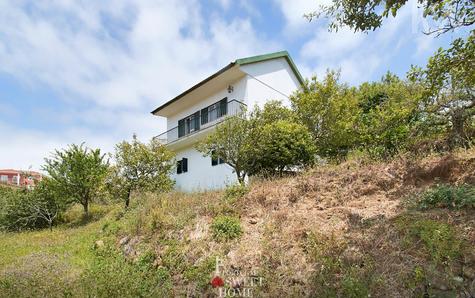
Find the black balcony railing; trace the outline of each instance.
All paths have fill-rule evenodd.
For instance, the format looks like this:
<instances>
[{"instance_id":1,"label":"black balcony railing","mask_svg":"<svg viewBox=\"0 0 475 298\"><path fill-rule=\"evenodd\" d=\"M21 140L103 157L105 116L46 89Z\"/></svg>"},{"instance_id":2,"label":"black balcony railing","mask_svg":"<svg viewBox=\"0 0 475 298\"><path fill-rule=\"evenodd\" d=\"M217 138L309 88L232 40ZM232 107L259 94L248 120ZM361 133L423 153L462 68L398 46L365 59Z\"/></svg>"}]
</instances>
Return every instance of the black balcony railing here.
<instances>
[{"instance_id":1,"label":"black balcony railing","mask_svg":"<svg viewBox=\"0 0 475 298\"><path fill-rule=\"evenodd\" d=\"M153 138L158 140L164 144L169 144L195 133L205 130L214 126L228 117L237 115L245 110L246 105L238 100L225 101L223 100L198 111L190 116L179 121L179 125Z\"/></svg>"}]
</instances>

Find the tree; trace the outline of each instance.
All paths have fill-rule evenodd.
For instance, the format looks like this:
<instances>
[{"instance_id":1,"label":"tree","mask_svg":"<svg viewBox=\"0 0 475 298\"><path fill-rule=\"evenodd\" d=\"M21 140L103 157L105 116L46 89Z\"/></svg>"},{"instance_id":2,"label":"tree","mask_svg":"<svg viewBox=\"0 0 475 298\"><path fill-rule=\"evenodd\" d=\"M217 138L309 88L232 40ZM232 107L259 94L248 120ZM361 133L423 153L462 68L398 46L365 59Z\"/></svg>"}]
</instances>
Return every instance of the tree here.
<instances>
[{"instance_id":1,"label":"tree","mask_svg":"<svg viewBox=\"0 0 475 298\"><path fill-rule=\"evenodd\" d=\"M339 82L339 72L328 71L325 77L320 81L314 76L311 81L307 81L304 88L296 93L290 98L293 110L298 121L307 127L313 137L317 150L318 155L325 157L338 157L345 156L349 150L353 147L356 140L356 136L354 130L359 114L358 102L355 94L355 90Z\"/></svg>"},{"instance_id":2,"label":"tree","mask_svg":"<svg viewBox=\"0 0 475 298\"><path fill-rule=\"evenodd\" d=\"M304 16L311 21L315 18L325 17L330 19L329 30L337 30L343 26L348 26L356 31L370 31L380 27L384 18L391 16L395 17L397 13L408 1L406 0L373 0L363 1L341 0L333 0L331 5L321 5L317 11L311 12ZM417 0L418 4L423 10L423 17L433 19L438 27L425 33L430 34L434 33L438 35L463 27L470 28L475 22L475 2L472 0Z\"/></svg>"},{"instance_id":3,"label":"tree","mask_svg":"<svg viewBox=\"0 0 475 298\"><path fill-rule=\"evenodd\" d=\"M66 202L75 202L82 205L86 216L88 212L89 203L98 195L108 171L108 160L101 154L100 149L91 149L84 146L84 144L78 145L74 144L63 150L56 150L51 158L46 158L43 169L49 174L52 186L58 194L64 197Z\"/></svg>"},{"instance_id":4,"label":"tree","mask_svg":"<svg viewBox=\"0 0 475 298\"><path fill-rule=\"evenodd\" d=\"M217 126L214 132L203 141L197 144L197 150L201 152L205 155L223 159L225 163L232 167L238 179L239 183L243 184L249 168L253 164L252 160L252 156L248 154L249 148L253 144L250 140L251 133L252 131L251 124L246 118L245 111L244 113L228 118Z\"/></svg>"},{"instance_id":5,"label":"tree","mask_svg":"<svg viewBox=\"0 0 475 298\"><path fill-rule=\"evenodd\" d=\"M454 40L449 49L439 49L429 60L425 69L413 66L408 75L409 79L422 85L424 89L422 96L422 111L424 115L423 125L427 129L443 132L447 129L448 135L448 143L450 147L461 146L466 146L470 141L471 136L468 130L473 125L473 121L475 114L475 32L472 32L465 42L462 38Z\"/></svg>"},{"instance_id":6,"label":"tree","mask_svg":"<svg viewBox=\"0 0 475 298\"><path fill-rule=\"evenodd\" d=\"M303 168L312 165L315 159L315 155L316 149L311 135L306 127L300 124L286 120L277 120L279 121L266 124L259 128L259 138L253 142L254 146L250 147L249 153L253 155L254 162L253 167L248 170L250 175L260 175L267 176L282 175L285 170L291 171L299 168Z\"/></svg>"},{"instance_id":7,"label":"tree","mask_svg":"<svg viewBox=\"0 0 475 298\"><path fill-rule=\"evenodd\" d=\"M148 144L141 143L134 134L131 143L124 141L116 145L115 156L115 164L111 170L111 175L108 180L109 189L116 195L124 200L126 209L129 206L131 195L134 191L165 191L169 190L173 187L173 183L169 175L174 166L173 162L174 154L163 145L154 139Z\"/></svg>"},{"instance_id":8,"label":"tree","mask_svg":"<svg viewBox=\"0 0 475 298\"><path fill-rule=\"evenodd\" d=\"M364 83L359 86L356 91L356 96L358 100L359 116L355 124L355 134L357 137L356 146L360 147L374 157L390 157L396 153L405 146L410 136L412 128L418 119L418 109L421 89L420 85L402 80L395 75L388 73L378 82Z\"/></svg>"}]
</instances>

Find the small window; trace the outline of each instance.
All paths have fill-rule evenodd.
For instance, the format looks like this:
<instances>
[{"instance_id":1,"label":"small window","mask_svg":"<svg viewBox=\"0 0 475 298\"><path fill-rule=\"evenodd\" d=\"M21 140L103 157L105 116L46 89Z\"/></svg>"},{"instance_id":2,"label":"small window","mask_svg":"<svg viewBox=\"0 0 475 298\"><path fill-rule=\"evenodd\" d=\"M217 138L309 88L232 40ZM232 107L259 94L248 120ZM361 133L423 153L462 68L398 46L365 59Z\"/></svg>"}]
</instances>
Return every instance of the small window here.
<instances>
[{"instance_id":1,"label":"small window","mask_svg":"<svg viewBox=\"0 0 475 298\"><path fill-rule=\"evenodd\" d=\"M8 176L6 175L1 175L0 177L0 181L3 183L7 183L8 181Z\"/></svg>"},{"instance_id":2,"label":"small window","mask_svg":"<svg viewBox=\"0 0 475 298\"><path fill-rule=\"evenodd\" d=\"M187 173L186 172L188 171L188 167L187 158L182 158L182 160L177 161L177 174Z\"/></svg>"},{"instance_id":3,"label":"small window","mask_svg":"<svg viewBox=\"0 0 475 298\"><path fill-rule=\"evenodd\" d=\"M216 165L225 163L225 161L223 159L219 157L215 157L214 154L215 156L214 151L211 156L211 162L212 166L216 166Z\"/></svg>"}]
</instances>

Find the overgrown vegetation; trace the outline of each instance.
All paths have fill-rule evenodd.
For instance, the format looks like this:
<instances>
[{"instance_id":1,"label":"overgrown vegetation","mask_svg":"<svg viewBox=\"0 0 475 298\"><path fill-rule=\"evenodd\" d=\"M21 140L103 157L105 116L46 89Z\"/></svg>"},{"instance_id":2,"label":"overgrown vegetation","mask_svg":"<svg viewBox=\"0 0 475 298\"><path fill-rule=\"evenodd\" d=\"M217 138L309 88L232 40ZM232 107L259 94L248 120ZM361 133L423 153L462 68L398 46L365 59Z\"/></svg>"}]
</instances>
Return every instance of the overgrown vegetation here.
<instances>
[{"instance_id":1,"label":"overgrown vegetation","mask_svg":"<svg viewBox=\"0 0 475 298\"><path fill-rule=\"evenodd\" d=\"M427 190L421 194L419 199L417 199L417 207L420 209L425 210L433 208L445 208L454 209L471 208L475 208L475 186L471 185L461 185L459 186L443 184L439 184Z\"/></svg>"},{"instance_id":2,"label":"overgrown vegetation","mask_svg":"<svg viewBox=\"0 0 475 298\"><path fill-rule=\"evenodd\" d=\"M213 219L211 226L212 233L214 238L219 241L223 241L235 239L239 237L242 233L242 230L239 219L235 217L223 215L220 215Z\"/></svg>"}]
</instances>

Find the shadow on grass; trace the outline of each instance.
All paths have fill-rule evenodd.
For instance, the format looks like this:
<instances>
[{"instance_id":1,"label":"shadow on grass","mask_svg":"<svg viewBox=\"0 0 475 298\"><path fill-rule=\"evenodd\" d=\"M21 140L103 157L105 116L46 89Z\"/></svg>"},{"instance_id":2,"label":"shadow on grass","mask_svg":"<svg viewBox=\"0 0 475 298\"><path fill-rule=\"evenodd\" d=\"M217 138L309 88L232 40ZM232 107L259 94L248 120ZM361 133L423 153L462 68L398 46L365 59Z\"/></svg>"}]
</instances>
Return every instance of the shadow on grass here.
<instances>
[{"instance_id":1,"label":"shadow on grass","mask_svg":"<svg viewBox=\"0 0 475 298\"><path fill-rule=\"evenodd\" d=\"M98 221L108 214L112 209L113 206L109 205L93 205L91 206L88 214L85 214L81 207L75 205L68 210L64 215L62 219L62 224L69 228L74 228L81 227L94 222Z\"/></svg>"}]
</instances>

